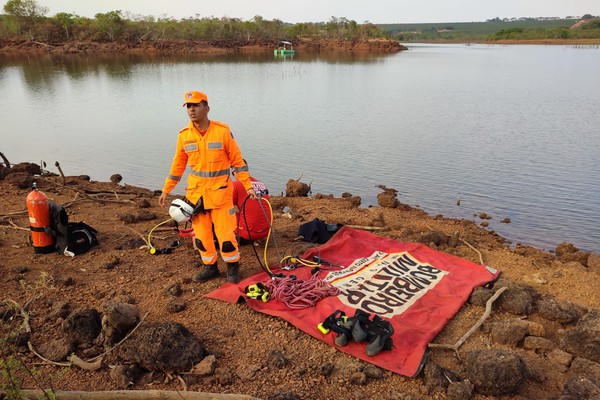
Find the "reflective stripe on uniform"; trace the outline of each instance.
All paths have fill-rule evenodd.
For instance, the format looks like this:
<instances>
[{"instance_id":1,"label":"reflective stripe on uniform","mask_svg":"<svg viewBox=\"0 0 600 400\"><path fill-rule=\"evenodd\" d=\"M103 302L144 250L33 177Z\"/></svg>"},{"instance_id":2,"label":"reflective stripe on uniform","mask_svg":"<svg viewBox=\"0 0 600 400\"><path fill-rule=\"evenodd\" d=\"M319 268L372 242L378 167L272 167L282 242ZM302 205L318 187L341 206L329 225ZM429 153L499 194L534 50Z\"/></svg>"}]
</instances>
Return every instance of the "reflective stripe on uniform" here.
<instances>
[{"instance_id":1,"label":"reflective stripe on uniform","mask_svg":"<svg viewBox=\"0 0 600 400\"><path fill-rule=\"evenodd\" d=\"M223 260L226 262L234 262L239 260L239 255L236 251L235 255L226 257L222 255Z\"/></svg>"},{"instance_id":2,"label":"reflective stripe on uniform","mask_svg":"<svg viewBox=\"0 0 600 400\"><path fill-rule=\"evenodd\" d=\"M215 256L209 257L201 256L202 260L205 265L212 265L210 264L215 258Z\"/></svg>"},{"instance_id":3,"label":"reflective stripe on uniform","mask_svg":"<svg viewBox=\"0 0 600 400\"><path fill-rule=\"evenodd\" d=\"M169 175L168 174L168 178L175 181L179 181L181 180L181 176Z\"/></svg>"},{"instance_id":4,"label":"reflective stripe on uniform","mask_svg":"<svg viewBox=\"0 0 600 400\"><path fill-rule=\"evenodd\" d=\"M223 147L223 146L222 142L211 142L207 143L207 148L210 149L222 149Z\"/></svg>"},{"instance_id":5,"label":"reflective stripe on uniform","mask_svg":"<svg viewBox=\"0 0 600 400\"><path fill-rule=\"evenodd\" d=\"M196 143L191 143L193 144L185 144L184 146L184 150L187 152L195 151L199 148L198 147Z\"/></svg>"},{"instance_id":6,"label":"reflective stripe on uniform","mask_svg":"<svg viewBox=\"0 0 600 400\"><path fill-rule=\"evenodd\" d=\"M245 165L241 167L235 167L234 170L235 173L241 172L245 172L249 171L249 169L247 165Z\"/></svg>"},{"instance_id":7,"label":"reflective stripe on uniform","mask_svg":"<svg viewBox=\"0 0 600 400\"><path fill-rule=\"evenodd\" d=\"M199 171L192 169L191 169L190 173L196 176L203 178L212 178L221 176L225 176L229 175L230 171L229 169L225 169L217 171Z\"/></svg>"}]
</instances>

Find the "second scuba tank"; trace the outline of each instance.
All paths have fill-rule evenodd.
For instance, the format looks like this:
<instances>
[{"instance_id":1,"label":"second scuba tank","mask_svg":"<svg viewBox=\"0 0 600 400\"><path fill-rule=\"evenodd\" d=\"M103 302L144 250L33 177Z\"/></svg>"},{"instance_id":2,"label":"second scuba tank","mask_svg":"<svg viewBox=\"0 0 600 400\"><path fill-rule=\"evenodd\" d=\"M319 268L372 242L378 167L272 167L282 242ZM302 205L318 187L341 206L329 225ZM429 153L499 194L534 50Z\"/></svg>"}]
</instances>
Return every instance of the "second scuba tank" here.
<instances>
[{"instance_id":1,"label":"second scuba tank","mask_svg":"<svg viewBox=\"0 0 600 400\"><path fill-rule=\"evenodd\" d=\"M47 254L55 251L55 240L52 231L49 204L46 195L39 190L34 182L32 190L27 197L27 206L33 245L35 254Z\"/></svg>"}]
</instances>

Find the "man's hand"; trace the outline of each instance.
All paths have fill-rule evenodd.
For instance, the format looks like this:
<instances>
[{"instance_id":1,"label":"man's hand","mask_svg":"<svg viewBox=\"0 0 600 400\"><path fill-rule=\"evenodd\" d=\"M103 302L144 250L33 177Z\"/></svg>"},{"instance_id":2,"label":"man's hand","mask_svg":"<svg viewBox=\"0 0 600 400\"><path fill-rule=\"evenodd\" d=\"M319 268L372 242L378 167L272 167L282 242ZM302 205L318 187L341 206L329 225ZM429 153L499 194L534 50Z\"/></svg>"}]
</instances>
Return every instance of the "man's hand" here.
<instances>
[{"instance_id":1,"label":"man's hand","mask_svg":"<svg viewBox=\"0 0 600 400\"><path fill-rule=\"evenodd\" d=\"M160 196L158 201L160 206L164 207L166 206L166 202L167 200L168 194L164 192L162 192Z\"/></svg>"},{"instance_id":2,"label":"man's hand","mask_svg":"<svg viewBox=\"0 0 600 400\"><path fill-rule=\"evenodd\" d=\"M247 190L247 194L249 195L251 199L256 200L257 200L257 196L253 188L251 188Z\"/></svg>"}]
</instances>

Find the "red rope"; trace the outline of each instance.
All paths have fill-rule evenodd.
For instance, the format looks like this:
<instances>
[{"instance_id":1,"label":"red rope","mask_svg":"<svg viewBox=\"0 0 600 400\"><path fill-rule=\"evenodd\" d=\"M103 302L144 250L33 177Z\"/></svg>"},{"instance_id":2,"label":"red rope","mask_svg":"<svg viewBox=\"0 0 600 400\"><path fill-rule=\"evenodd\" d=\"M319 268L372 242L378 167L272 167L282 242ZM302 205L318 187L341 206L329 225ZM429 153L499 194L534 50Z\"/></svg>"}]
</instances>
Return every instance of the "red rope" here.
<instances>
[{"instance_id":1,"label":"red rope","mask_svg":"<svg viewBox=\"0 0 600 400\"><path fill-rule=\"evenodd\" d=\"M265 283L272 299L278 300L284 303L289 307L293 309L301 309L315 306L321 299L330 296L335 296L339 294L340 290L332 285L321 280L315 274L308 280L296 280L288 277L273 279Z\"/></svg>"}]
</instances>

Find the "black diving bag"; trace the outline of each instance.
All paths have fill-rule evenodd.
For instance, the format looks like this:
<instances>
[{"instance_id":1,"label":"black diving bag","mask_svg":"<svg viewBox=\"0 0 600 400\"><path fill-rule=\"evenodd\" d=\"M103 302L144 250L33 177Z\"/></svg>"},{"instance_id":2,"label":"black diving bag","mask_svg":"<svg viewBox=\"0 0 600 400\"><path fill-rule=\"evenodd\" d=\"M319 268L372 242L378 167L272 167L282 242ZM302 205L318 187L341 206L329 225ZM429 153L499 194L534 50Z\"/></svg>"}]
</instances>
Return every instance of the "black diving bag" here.
<instances>
[{"instance_id":1,"label":"black diving bag","mask_svg":"<svg viewBox=\"0 0 600 400\"><path fill-rule=\"evenodd\" d=\"M67 213L63 206L50 202L50 214L52 229L56 239L56 249L58 254L62 254L70 256L78 255L86 252L96 245L98 245L98 241L96 236L98 233L96 229L83 222L69 222Z\"/></svg>"}]
</instances>

